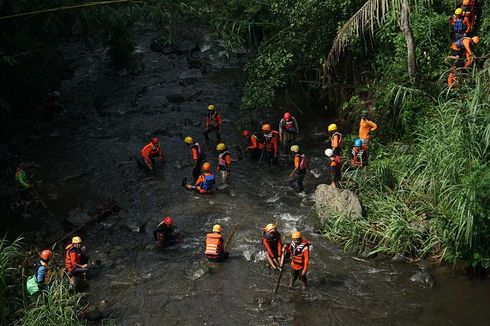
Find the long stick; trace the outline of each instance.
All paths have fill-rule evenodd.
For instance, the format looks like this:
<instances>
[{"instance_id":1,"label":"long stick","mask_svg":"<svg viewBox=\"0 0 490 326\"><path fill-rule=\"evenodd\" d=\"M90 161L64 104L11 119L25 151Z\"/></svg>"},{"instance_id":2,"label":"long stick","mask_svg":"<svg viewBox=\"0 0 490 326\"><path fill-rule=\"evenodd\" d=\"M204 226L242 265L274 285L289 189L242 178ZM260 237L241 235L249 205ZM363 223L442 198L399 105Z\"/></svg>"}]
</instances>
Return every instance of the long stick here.
<instances>
[{"instance_id":1,"label":"long stick","mask_svg":"<svg viewBox=\"0 0 490 326\"><path fill-rule=\"evenodd\" d=\"M53 215L41 198L38 193L34 186L32 186L32 189L36 196L39 201L48 213L50 216L54 216Z\"/></svg>"},{"instance_id":2,"label":"long stick","mask_svg":"<svg viewBox=\"0 0 490 326\"><path fill-rule=\"evenodd\" d=\"M276 286L274 293L274 294L278 294L277 293L280 283L284 269L284 267L285 266L281 265L281 268L278 280Z\"/></svg>"},{"instance_id":3,"label":"long stick","mask_svg":"<svg viewBox=\"0 0 490 326\"><path fill-rule=\"evenodd\" d=\"M223 249L224 251L235 234L238 228L239 224L237 224L234 229L231 235L229 236L224 245Z\"/></svg>"},{"instance_id":4,"label":"long stick","mask_svg":"<svg viewBox=\"0 0 490 326\"><path fill-rule=\"evenodd\" d=\"M263 148L262 150L259 161L258 166L259 169L260 167L261 161L263 156L264 150Z\"/></svg>"}]
</instances>

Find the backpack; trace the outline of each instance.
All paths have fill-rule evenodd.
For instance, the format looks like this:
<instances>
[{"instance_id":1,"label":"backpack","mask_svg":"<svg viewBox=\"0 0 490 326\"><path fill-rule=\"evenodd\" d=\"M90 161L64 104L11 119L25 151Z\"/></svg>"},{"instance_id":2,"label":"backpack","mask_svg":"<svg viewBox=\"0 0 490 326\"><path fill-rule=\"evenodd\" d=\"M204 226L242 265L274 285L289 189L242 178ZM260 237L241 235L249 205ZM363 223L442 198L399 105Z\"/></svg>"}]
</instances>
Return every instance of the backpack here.
<instances>
[{"instance_id":1,"label":"backpack","mask_svg":"<svg viewBox=\"0 0 490 326\"><path fill-rule=\"evenodd\" d=\"M215 182L215 178L214 174L209 174L211 175L203 175L204 179L204 181L200 186L202 190L206 191L210 191L214 185Z\"/></svg>"}]
</instances>

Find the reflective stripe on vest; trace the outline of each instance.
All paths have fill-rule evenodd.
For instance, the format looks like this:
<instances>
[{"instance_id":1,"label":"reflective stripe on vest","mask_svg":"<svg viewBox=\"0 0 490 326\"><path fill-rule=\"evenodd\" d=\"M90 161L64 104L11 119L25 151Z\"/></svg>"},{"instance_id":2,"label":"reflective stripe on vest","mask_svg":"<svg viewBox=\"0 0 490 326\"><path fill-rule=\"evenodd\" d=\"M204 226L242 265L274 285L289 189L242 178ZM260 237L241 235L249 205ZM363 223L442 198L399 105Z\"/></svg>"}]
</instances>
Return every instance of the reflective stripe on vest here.
<instances>
[{"instance_id":1,"label":"reflective stripe on vest","mask_svg":"<svg viewBox=\"0 0 490 326\"><path fill-rule=\"evenodd\" d=\"M285 122L284 127L286 131L291 132L296 132L296 127L293 119L292 119L289 121L284 120Z\"/></svg>"},{"instance_id":2,"label":"reflective stripe on vest","mask_svg":"<svg viewBox=\"0 0 490 326\"><path fill-rule=\"evenodd\" d=\"M218 155L218 165L221 166L226 167L227 165L227 163L225 159L226 155L230 155L231 154L227 151L224 151L224 152Z\"/></svg>"},{"instance_id":3,"label":"reflective stripe on vest","mask_svg":"<svg viewBox=\"0 0 490 326\"><path fill-rule=\"evenodd\" d=\"M203 158L202 157L202 152L200 144L196 142L197 143L194 143L191 147L191 148L195 148L197 150L198 158L199 159Z\"/></svg>"},{"instance_id":4,"label":"reflective stripe on vest","mask_svg":"<svg viewBox=\"0 0 490 326\"><path fill-rule=\"evenodd\" d=\"M310 250L310 246L309 242L305 241L300 244L296 246L296 245L293 240L291 244L290 253L291 259L295 264L299 265L303 265L304 261L304 251L306 250Z\"/></svg>"},{"instance_id":5,"label":"reflective stripe on vest","mask_svg":"<svg viewBox=\"0 0 490 326\"><path fill-rule=\"evenodd\" d=\"M219 114L216 112L215 112L211 114L208 114L208 118L209 124L210 125L215 128L219 126L219 119L218 121Z\"/></svg>"},{"instance_id":6,"label":"reflective stripe on vest","mask_svg":"<svg viewBox=\"0 0 490 326\"><path fill-rule=\"evenodd\" d=\"M222 238L223 237L219 234L215 233L211 233L207 235L206 242L206 248L205 253L206 255L217 256L219 253L218 247Z\"/></svg>"},{"instance_id":7,"label":"reflective stripe on vest","mask_svg":"<svg viewBox=\"0 0 490 326\"><path fill-rule=\"evenodd\" d=\"M295 157L299 157L301 161L300 161L299 165L299 169L301 170L305 170L308 166L308 160L305 155L306 154L296 154Z\"/></svg>"},{"instance_id":8,"label":"reflective stripe on vest","mask_svg":"<svg viewBox=\"0 0 490 326\"><path fill-rule=\"evenodd\" d=\"M334 142L334 137L337 136L338 136L337 148L338 147L340 148L342 144L342 134L339 132L337 131L333 133L330 138L330 143L332 147Z\"/></svg>"}]
</instances>

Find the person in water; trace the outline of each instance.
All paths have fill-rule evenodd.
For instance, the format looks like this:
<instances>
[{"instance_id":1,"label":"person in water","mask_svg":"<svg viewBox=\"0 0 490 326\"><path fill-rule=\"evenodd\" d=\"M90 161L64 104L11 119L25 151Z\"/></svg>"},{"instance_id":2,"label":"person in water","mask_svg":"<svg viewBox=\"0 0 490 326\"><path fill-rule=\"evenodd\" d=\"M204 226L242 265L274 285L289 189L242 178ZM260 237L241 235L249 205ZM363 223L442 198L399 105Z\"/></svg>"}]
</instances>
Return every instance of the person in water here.
<instances>
[{"instance_id":1,"label":"person in water","mask_svg":"<svg viewBox=\"0 0 490 326\"><path fill-rule=\"evenodd\" d=\"M173 219L169 216L166 216L158 225L156 229L153 232L153 236L157 246L160 247L168 246L177 243L177 235L174 231Z\"/></svg>"},{"instance_id":2,"label":"person in water","mask_svg":"<svg viewBox=\"0 0 490 326\"><path fill-rule=\"evenodd\" d=\"M215 180L215 175L209 171L211 171L211 163L205 162L202 166L203 173L199 176L194 185L188 184L186 183L186 179L182 180L182 185L191 190L195 190L201 194L206 194L210 193L214 190Z\"/></svg>"},{"instance_id":3,"label":"person in water","mask_svg":"<svg viewBox=\"0 0 490 326\"><path fill-rule=\"evenodd\" d=\"M209 261L218 262L225 260L229 255L229 253L224 251L225 250L224 246L224 242L221 233L222 233L222 229L221 225L217 224L213 226L212 233L207 234L205 243L206 243L205 255Z\"/></svg>"},{"instance_id":4,"label":"person in water","mask_svg":"<svg viewBox=\"0 0 490 326\"><path fill-rule=\"evenodd\" d=\"M293 288L295 282L299 277L303 284L303 289L307 289L307 279L306 275L308 270L310 258L311 247L311 243L307 240L303 238L300 231L293 231L292 234L292 242L284 247L283 252L283 256L281 262L281 267L283 264L285 254L289 254L291 261L291 271L290 288Z\"/></svg>"},{"instance_id":5,"label":"person in water","mask_svg":"<svg viewBox=\"0 0 490 326\"><path fill-rule=\"evenodd\" d=\"M263 235L262 240L267 252L266 258L268 263L274 269L278 268L281 269L281 263L280 263L282 255L282 249L281 234L277 230L276 225L271 223L266 226L263 230Z\"/></svg>"}]
</instances>

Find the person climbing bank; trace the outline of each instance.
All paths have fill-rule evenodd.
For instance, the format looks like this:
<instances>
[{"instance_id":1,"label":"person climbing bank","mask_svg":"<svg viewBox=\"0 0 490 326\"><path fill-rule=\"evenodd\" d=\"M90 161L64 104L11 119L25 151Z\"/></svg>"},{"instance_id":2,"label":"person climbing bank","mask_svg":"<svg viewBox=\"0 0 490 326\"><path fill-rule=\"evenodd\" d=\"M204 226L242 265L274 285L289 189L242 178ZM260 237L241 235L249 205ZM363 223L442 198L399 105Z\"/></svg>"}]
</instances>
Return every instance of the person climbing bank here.
<instances>
[{"instance_id":1,"label":"person climbing bank","mask_svg":"<svg viewBox=\"0 0 490 326\"><path fill-rule=\"evenodd\" d=\"M160 161L164 161L164 158L163 153L160 146L160 142L158 138L154 137L155 138L152 138L151 142L146 145L141 149L141 153L142 159L145 165L149 170L153 170L155 165L155 158L159 160Z\"/></svg>"},{"instance_id":2,"label":"person climbing bank","mask_svg":"<svg viewBox=\"0 0 490 326\"><path fill-rule=\"evenodd\" d=\"M263 228L263 234L262 241L266 249L267 253L266 257L269 265L274 269L278 268L281 269L282 252L282 248L281 235L277 230L276 225L271 223L267 225L267 226Z\"/></svg>"},{"instance_id":3,"label":"person climbing bank","mask_svg":"<svg viewBox=\"0 0 490 326\"><path fill-rule=\"evenodd\" d=\"M203 150L199 143L195 142L194 141L192 137L188 136L184 138L184 142L190 147L191 151L191 155L193 163L193 167L192 174L194 183L197 180L201 174L201 166L203 162L205 159L205 155Z\"/></svg>"},{"instance_id":4,"label":"person climbing bank","mask_svg":"<svg viewBox=\"0 0 490 326\"><path fill-rule=\"evenodd\" d=\"M218 153L218 172L221 174L221 178L222 184L228 184L228 180L231 172L231 156L230 152L226 150L226 145L223 143L221 143L217 145L216 149Z\"/></svg>"},{"instance_id":5,"label":"person climbing bank","mask_svg":"<svg viewBox=\"0 0 490 326\"><path fill-rule=\"evenodd\" d=\"M49 282L51 278L51 273L52 271L49 266L49 262L53 255L52 250L43 250L40 254L40 258L36 265L36 272L34 276L29 277L26 284L26 288L29 294L31 295L41 290L46 290Z\"/></svg>"},{"instance_id":6,"label":"person climbing bank","mask_svg":"<svg viewBox=\"0 0 490 326\"><path fill-rule=\"evenodd\" d=\"M368 146L368 142L370 138L371 132L375 131L378 127L377 124L372 121L368 120L368 111L364 109L361 113L361 117L359 125L359 137L366 146Z\"/></svg>"},{"instance_id":7,"label":"person climbing bank","mask_svg":"<svg viewBox=\"0 0 490 326\"><path fill-rule=\"evenodd\" d=\"M202 169L203 173L199 176L194 185L188 184L183 185L188 189L192 189L195 190L201 194L206 194L210 193L214 190L215 180L215 176L211 171L211 164L207 162L206 162L202 165Z\"/></svg>"},{"instance_id":8,"label":"person climbing bank","mask_svg":"<svg viewBox=\"0 0 490 326\"><path fill-rule=\"evenodd\" d=\"M363 144L361 140L359 139L354 140L354 145L352 149L350 154L351 164L354 167L368 166L368 153L367 146Z\"/></svg>"},{"instance_id":9,"label":"person climbing bank","mask_svg":"<svg viewBox=\"0 0 490 326\"><path fill-rule=\"evenodd\" d=\"M165 216L153 232L153 236L157 246L160 247L168 246L177 243L177 236L174 231L173 219L169 216Z\"/></svg>"},{"instance_id":10,"label":"person climbing bank","mask_svg":"<svg viewBox=\"0 0 490 326\"><path fill-rule=\"evenodd\" d=\"M209 133L214 131L216 133L216 137L217 141L221 141L222 122L222 118L220 114L216 111L216 109L215 105L210 104L212 105L208 105L208 112L206 118L205 124L205 128L203 134L207 143L209 140Z\"/></svg>"},{"instance_id":11,"label":"person climbing bank","mask_svg":"<svg viewBox=\"0 0 490 326\"><path fill-rule=\"evenodd\" d=\"M294 145L290 147L290 149L294 156L294 167L293 171L289 174L289 183L290 187L294 189L296 192L300 193L304 191L303 184L304 178L309 165L307 156L302 153L298 145Z\"/></svg>"},{"instance_id":12,"label":"person climbing bank","mask_svg":"<svg viewBox=\"0 0 490 326\"><path fill-rule=\"evenodd\" d=\"M206 244L205 255L209 261L218 262L225 260L229 255L229 253L224 251L225 250L224 246L224 242L221 234L222 232L222 228L219 224L215 224L212 229L212 233L207 234L205 244Z\"/></svg>"},{"instance_id":13,"label":"person climbing bank","mask_svg":"<svg viewBox=\"0 0 490 326\"><path fill-rule=\"evenodd\" d=\"M33 187L31 183L29 182L27 174L25 170L25 163L20 163L17 168L15 174L16 187L18 196L20 200L26 207L32 202L33 198L32 191Z\"/></svg>"},{"instance_id":14,"label":"person climbing bank","mask_svg":"<svg viewBox=\"0 0 490 326\"><path fill-rule=\"evenodd\" d=\"M66 246L65 251L65 266L67 271L70 278L77 276L85 278L85 277L88 272L88 264L86 263L87 259L84 248L82 246L82 239L76 235L72 240L70 244Z\"/></svg>"},{"instance_id":15,"label":"person climbing bank","mask_svg":"<svg viewBox=\"0 0 490 326\"><path fill-rule=\"evenodd\" d=\"M292 242L284 247L284 253L289 254L291 261L291 277L289 287L293 288L298 276L303 283L303 289L307 289L307 277L306 277L309 265L310 259L311 247L311 243L307 240L303 238L300 231L294 231L291 236L292 238ZM285 255L283 254L281 265L283 264L283 260Z\"/></svg>"},{"instance_id":16,"label":"person climbing bank","mask_svg":"<svg viewBox=\"0 0 490 326\"><path fill-rule=\"evenodd\" d=\"M341 174L342 164L341 156L337 155L334 155L333 150L329 148L325 150L325 154L328 158L328 169L330 181L330 185L336 188L340 187Z\"/></svg>"}]
</instances>

